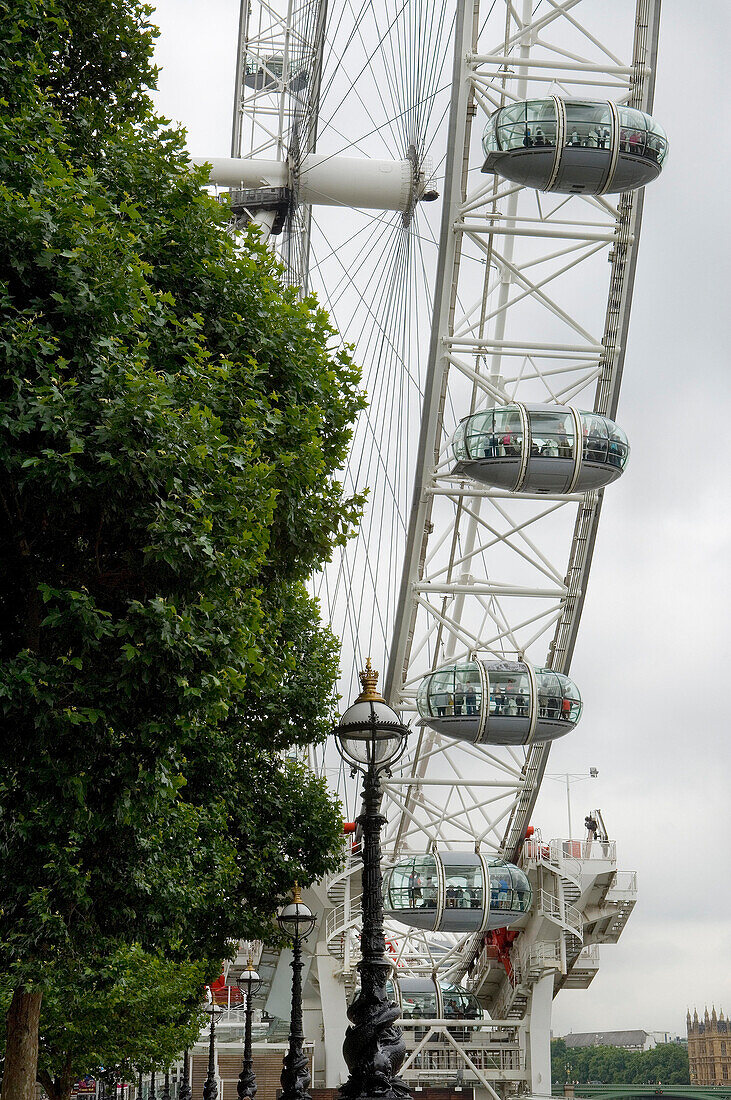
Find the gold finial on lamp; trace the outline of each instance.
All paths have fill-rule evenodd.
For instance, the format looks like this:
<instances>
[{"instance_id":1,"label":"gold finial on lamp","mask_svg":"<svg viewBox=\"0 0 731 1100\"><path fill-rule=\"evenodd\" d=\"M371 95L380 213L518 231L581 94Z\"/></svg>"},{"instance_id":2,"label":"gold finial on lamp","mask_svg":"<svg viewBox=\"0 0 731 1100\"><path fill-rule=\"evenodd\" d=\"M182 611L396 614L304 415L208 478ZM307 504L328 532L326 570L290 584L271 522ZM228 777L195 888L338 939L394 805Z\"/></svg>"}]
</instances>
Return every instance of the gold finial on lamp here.
<instances>
[{"instance_id":1,"label":"gold finial on lamp","mask_svg":"<svg viewBox=\"0 0 731 1100\"><path fill-rule=\"evenodd\" d=\"M379 676L379 672L372 668L370 656L366 661L366 669L359 672L359 678L363 689L355 702L374 701L385 701L376 688Z\"/></svg>"}]
</instances>

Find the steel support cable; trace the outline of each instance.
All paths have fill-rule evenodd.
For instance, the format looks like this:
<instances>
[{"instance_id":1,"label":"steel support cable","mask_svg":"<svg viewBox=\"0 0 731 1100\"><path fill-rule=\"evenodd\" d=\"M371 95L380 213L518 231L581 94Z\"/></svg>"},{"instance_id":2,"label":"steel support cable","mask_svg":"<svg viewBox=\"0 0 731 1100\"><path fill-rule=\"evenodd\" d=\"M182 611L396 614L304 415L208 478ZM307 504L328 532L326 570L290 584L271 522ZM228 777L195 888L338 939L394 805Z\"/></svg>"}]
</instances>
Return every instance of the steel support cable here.
<instances>
[{"instance_id":1,"label":"steel support cable","mask_svg":"<svg viewBox=\"0 0 731 1100\"><path fill-rule=\"evenodd\" d=\"M368 547L374 542L373 517L377 514L381 516L381 525L386 522L386 509L376 509L374 500L369 519L369 526L365 531L361 532L363 544L366 550L366 567L372 571L373 567L371 556L368 552ZM398 373L388 369L388 363L381 362L382 369L379 373L379 381L388 380L390 376L398 377ZM373 451L383 453L383 438L379 439L377 435L374 439L375 445L368 453L373 461ZM393 407L394 402L387 394L379 399L379 394L374 399L374 404L379 405L385 403ZM375 540L377 545L383 545L384 539L379 535L379 539ZM365 472L365 477L369 478L370 466ZM361 453L361 461L367 450L365 448ZM376 577L372 575L372 587L375 583ZM400 307L396 299L396 313ZM406 433L398 433L403 439ZM396 497L395 502L397 509L399 502ZM378 558L376 564L376 574L378 570ZM399 278L399 272L396 272L395 278ZM377 613L381 614L380 605ZM347 568L347 559L344 563ZM389 295L393 301L393 296Z\"/></svg>"},{"instance_id":2,"label":"steel support cable","mask_svg":"<svg viewBox=\"0 0 731 1100\"><path fill-rule=\"evenodd\" d=\"M377 462L380 458L380 446L368 448L364 445L360 450L359 465L355 471L351 468L346 472L352 483L350 488L355 489L362 488L359 483L362 476L369 477L370 471L370 464L374 459L374 454ZM400 252L393 253L390 261L393 272L391 280L385 279L381 285L381 296L387 300L390 296L388 292L390 283L397 277L396 263ZM379 371L377 375L378 384L382 386L390 371ZM341 572L349 568L347 555L344 551L341 557ZM365 431L374 430L368 427L368 417L363 413L360 423L365 425ZM363 538L363 531L358 539L367 550L367 540ZM369 464L364 472L362 468L362 464L367 454ZM375 326L373 327L369 341L374 338ZM377 436L374 436L374 443L378 443ZM390 475L387 470L387 478L390 479ZM395 492L393 498L397 500ZM383 328L382 324L378 327Z\"/></svg>"},{"instance_id":3,"label":"steel support cable","mask_svg":"<svg viewBox=\"0 0 731 1100\"><path fill-rule=\"evenodd\" d=\"M395 636L391 649L385 688L387 697L393 696L402 682L414 633L418 602L412 599L408 590L411 565L408 552L404 561L397 615L402 616L400 628L404 636L404 648L398 653ZM435 400L436 432L434 439L435 455L428 454L430 429L426 421L429 413L425 396L420 444L420 468L437 461L444 406L446 377L440 380L438 397L436 391L439 349L436 340L436 329L432 329L430 360L431 385ZM409 526L409 539L406 545L412 547L411 554L418 552L415 576L422 577L431 516L432 498L421 504L421 488L417 479ZM455 24L455 41L452 78L453 88L450 115L456 126L463 90L460 86L462 60L460 50L464 38L466 23L466 12L459 4ZM465 99L466 124L462 149L448 148L447 177L453 178L463 197L466 181L466 171L471 127ZM458 196L452 196L448 187L445 195L440 240L443 249L449 237L449 223L451 204ZM452 302L449 308L450 318L453 313L459 262L460 242L456 240L450 268ZM400 846L406 825L406 815L402 813L396 837L396 848ZM417 756L410 771L413 778L422 774L422 767ZM417 745L417 754L424 744L424 734L422 730ZM407 797L413 806L414 791L410 791ZM446 270L436 278L446 280ZM469 30L471 41L474 33L471 24Z\"/></svg>"},{"instance_id":4,"label":"steel support cable","mask_svg":"<svg viewBox=\"0 0 731 1100\"><path fill-rule=\"evenodd\" d=\"M393 436L388 430L386 418L380 417L381 434L376 440L376 447L381 463L388 468L388 476L392 483L396 515L399 514L398 474L392 468L392 454L389 445ZM372 586L371 591L375 591L380 573L381 554L389 539L384 539L384 525L386 517L386 509L373 507L371 511L372 517L379 516L377 535L375 540L376 550L375 562L371 561L372 555L367 553ZM403 269L408 260L408 248L406 239L402 236L399 263L395 268L393 280L399 287L399 295L390 294L390 309L396 315L403 310L408 282L403 277ZM385 380L386 390L383 405L394 408L395 385L401 373L397 370L391 370L394 353L392 352L381 363L380 377ZM364 586L361 592L358 621L361 621L363 601L368 597L368 589ZM365 544L370 549L373 543L373 522ZM372 643L373 618L368 640L369 650ZM396 436L404 437L401 432L397 432ZM385 440L385 460L383 457Z\"/></svg>"},{"instance_id":5,"label":"steel support cable","mask_svg":"<svg viewBox=\"0 0 731 1100\"><path fill-rule=\"evenodd\" d=\"M327 126L334 117L336 112L341 109L363 74L368 71L373 59L382 49L384 40L390 33L394 23L400 13L399 11L393 18L386 29L380 36L375 46L367 56L365 61L360 70L351 80L349 89L340 101L335 108L335 113L332 114L329 119L321 120L323 125ZM403 0L400 11L406 6L409 0ZM332 86L332 79L328 89ZM394 140L396 143L396 137L394 134Z\"/></svg>"}]
</instances>

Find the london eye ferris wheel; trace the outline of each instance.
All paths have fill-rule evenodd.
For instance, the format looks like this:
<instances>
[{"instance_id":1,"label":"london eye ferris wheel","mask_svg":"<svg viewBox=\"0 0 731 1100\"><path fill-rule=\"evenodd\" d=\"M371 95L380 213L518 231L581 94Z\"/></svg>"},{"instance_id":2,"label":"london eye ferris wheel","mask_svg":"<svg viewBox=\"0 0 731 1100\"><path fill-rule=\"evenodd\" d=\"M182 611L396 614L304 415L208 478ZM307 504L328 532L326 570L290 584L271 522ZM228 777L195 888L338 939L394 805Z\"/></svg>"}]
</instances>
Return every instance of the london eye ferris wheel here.
<instances>
[{"instance_id":1,"label":"london eye ferris wheel","mask_svg":"<svg viewBox=\"0 0 731 1100\"><path fill-rule=\"evenodd\" d=\"M629 324L645 189L661 173L668 141L653 112L660 0L605 5L587 0L241 0L231 155L206 157L213 182L230 190L232 211L240 222L255 221L285 262L290 282L317 295L363 369L369 404L357 424L344 480L346 491L370 490L360 531L315 582L323 613L341 640L344 695L368 655L383 672L384 695L412 724L411 746L387 784L387 901L395 988L404 1019L439 1020L453 1001L472 1022L460 1044L449 1027L412 1025L407 1081L432 1084L463 1078L494 1096L525 1090L546 1092L551 999L561 988L586 988L598 968L598 944L616 942L633 907L637 885L618 871L612 842L546 841L530 833L531 817L554 739L581 736L582 699L571 672L603 500L631 461L619 403L623 370L632 369ZM320 890L321 921L309 985L322 1019L323 1040L314 1054L316 1082L333 1085L342 1069L333 1039L355 979L359 922L356 858ZM270 996L280 959L271 957Z\"/></svg>"}]
</instances>

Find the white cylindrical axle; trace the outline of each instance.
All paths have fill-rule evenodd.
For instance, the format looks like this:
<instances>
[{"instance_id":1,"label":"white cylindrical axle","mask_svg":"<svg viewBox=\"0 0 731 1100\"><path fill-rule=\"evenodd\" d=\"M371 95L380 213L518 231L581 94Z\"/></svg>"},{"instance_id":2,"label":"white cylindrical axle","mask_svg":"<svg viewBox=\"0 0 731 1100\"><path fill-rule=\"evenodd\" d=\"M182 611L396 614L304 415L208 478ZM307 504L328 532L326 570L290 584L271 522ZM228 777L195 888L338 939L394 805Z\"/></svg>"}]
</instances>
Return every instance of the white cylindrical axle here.
<instances>
[{"instance_id":1,"label":"white cylindrical axle","mask_svg":"<svg viewBox=\"0 0 731 1100\"><path fill-rule=\"evenodd\" d=\"M393 161L335 156L331 157L310 154L303 159L299 177L299 196L301 201L317 205L331 205L407 212L412 201L413 167L411 160Z\"/></svg>"},{"instance_id":2,"label":"white cylindrical axle","mask_svg":"<svg viewBox=\"0 0 731 1100\"><path fill-rule=\"evenodd\" d=\"M289 174L286 162L273 160L238 158L192 157L192 162L197 166L211 165L210 182L224 187L237 188L284 187L289 184Z\"/></svg>"},{"instance_id":3,"label":"white cylindrical axle","mask_svg":"<svg viewBox=\"0 0 731 1100\"><path fill-rule=\"evenodd\" d=\"M409 159L395 161L310 154L303 158L298 174L297 187L299 201L312 204L399 211L409 211L414 199L414 166ZM279 187L291 184L288 165L281 161L227 158L208 158L194 157L193 162L199 165L207 163L211 165L210 181L221 186L235 188Z\"/></svg>"}]
</instances>

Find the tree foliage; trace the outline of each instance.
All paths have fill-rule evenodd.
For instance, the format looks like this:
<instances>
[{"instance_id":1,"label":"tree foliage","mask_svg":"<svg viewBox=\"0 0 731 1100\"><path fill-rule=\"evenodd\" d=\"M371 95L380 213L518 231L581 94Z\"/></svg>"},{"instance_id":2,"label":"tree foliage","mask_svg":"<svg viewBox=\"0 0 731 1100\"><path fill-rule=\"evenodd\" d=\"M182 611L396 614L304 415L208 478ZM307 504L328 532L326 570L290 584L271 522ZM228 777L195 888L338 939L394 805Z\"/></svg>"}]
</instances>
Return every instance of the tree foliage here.
<instances>
[{"instance_id":1,"label":"tree foliage","mask_svg":"<svg viewBox=\"0 0 731 1100\"><path fill-rule=\"evenodd\" d=\"M74 965L123 941L192 957L224 954L229 937L260 932L285 889L323 874L337 861L339 817L327 790L285 750L323 736L331 719L337 648L303 586L307 576L348 536L361 500L344 498L336 477L361 400L357 373L346 353L330 349L335 333L313 299L300 301L254 234L237 249L225 229L226 212L200 189L205 175L187 164L182 135L155 117L144 89L152 81L150 8L120 0L14 0L0 9L0 389L0 614L0 843L4 872L0 888L0 957L17 982L51 984L51 960Z\"/></svg>"},{"instance_id":2,"label":"tree foliage","mask_svg":"<svg viewBox=\"0 0 731 1100\"><path fill-rule=\"evenodd\" d=\"M687 1048L679 1043L659 1044L648 1051L631 1051L616 1047L602 1046L579 1048L567 1048L564 1039L556 1039L551 1042L552 1064L552 1077L555 1085L569 1080L581 1084L595 1083L608 1084L690 1084Z\"/></svg>"},{"instance_id":3,"label":"tree foliage","mask_svg":"<svg viewBox=\"0 0 731 1100\"><path fill-rule=\"evenodd\" d=\"M202 1022L201 988L217 974L216 962L176 962L133 945L121 946L110 957L93 957L53 968L42 1002L38 1078L50 1100L60 1100L69 1095L72 1082L87 1074L132 1081L138 1072L147 1072L170 1064L197 1039ZM7 1012L10 990L2 994L3 1009Z\"/></svg>"}]
</instances>

